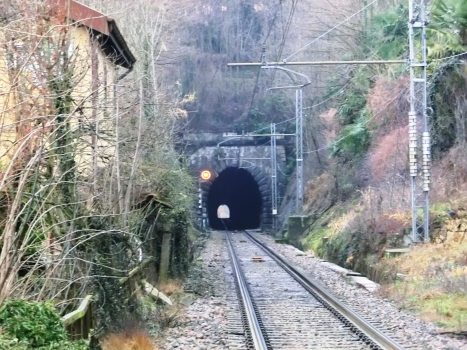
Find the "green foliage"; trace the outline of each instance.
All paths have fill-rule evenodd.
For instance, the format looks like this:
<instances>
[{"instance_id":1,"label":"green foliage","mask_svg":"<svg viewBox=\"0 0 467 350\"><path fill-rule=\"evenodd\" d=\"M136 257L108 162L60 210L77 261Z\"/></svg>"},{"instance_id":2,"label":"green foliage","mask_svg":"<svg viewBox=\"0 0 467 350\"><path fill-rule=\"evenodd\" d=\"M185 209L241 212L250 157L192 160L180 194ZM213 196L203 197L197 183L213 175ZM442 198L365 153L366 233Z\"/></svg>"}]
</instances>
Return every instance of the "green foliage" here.
<instances>
[{"instance_id":1,"label":"green foliage","mask_svg":"<svg viewBox=\"0 0 467 350\"><path fill-rule=\"evenodd\" d=\"M304 236L300 242L303 247L307 250L311 250L316 253L318 254L320 253L324 238L326 236L327 232L326 228L320 227L319 228L310 232L305 236Z\"/></svg>"},{"instance_id":2,"label":"green foliage","mask_svg":"<svg viewBox=\"0 0 467 350\"><path fill-rule=\"evenodd\" d=\"M291 176L293 173L296 167L296 157L294 156L287 156L286 159L286 167L284 172L287 177Z\"/></svg>"},{"instance_id":3,"label":"green foliage","mask_svg":"<svg viewBox=\"0 0 467 350\"><path fill-rule=\"evenodd\" d=\"M463 0L434 0L430 17L431 19L427 33L428 43L428 55L432 58L440 58L467 51L467 1Z\"/></svg>"},{"instance_id":4,"label":"green foliage","mask_svg":"<svg viewBox=\"0 0 467 350\"><path fill-rule=\"evenodd\" d=\"M432 150L435 157L438 157L455 145L456 142L460 142L462 137L465 137L464 126L466 122L463 117L465 108L463 102L465 92L467 88L467 65L461 63L457 60L445 62L436 69L432 76L429 93L429 97L433 111L431 118L432 132Z\"/></svg>"},{"instance_id":5,"label":"green foliage","mask_svg":"<svg viewBox=\"0 0 467 350\"><path fill-rule=\"evenodd\" d=\"M30 342L30 346L42 346L51 343L66 340L65 328L61 322L59 316L54 309L53 304L47 303L28 302L21 300L10 300L5 302L0 311L0 324L5 331L12 336L19 339Z\"/></svg>"},{"instance_id":6,"label":"green foliage","mask_svg":"<svg viewBox=\"0 0 467 350\"><path fill-rule=\"evenodd\" d=\"M338 111L340 120L343 125L347 125L352 123L358 118L359 114L366 104L366 97L363 93L362 89L358 89L355 85L355 89L348 94L346 96L342 104L340 104Z\"/></svg>"},{"instance_id":7,"label":"green foliage","mask_svg":"<svg viewBox=\"0 0 467 350\"><path fill-rule=\"evenodd\" d=\"M364 34L364 39L370 55L375 55L382 59L395 59L406 55L407 49L408 28L407 24L408 12L405 6L400 5L395 8L378 14L372 17L370 29Z\"/></svg>"},{"instance_id":8,"label":"green foliage","mask_svg":"<svg viewBox=\"0 0 467 350\"><path fill-rule=\"evenodd\" d=\"M159 195L159 199L163 200L172 205L172 209L168 211L164 211L163 214L171 223L176 223L180 215L190 216L192 206L194 201L193 190L194 186L193 179L189 174L183 163L179 162L172 170L162 174L158 180ZM176 154L172 154L173 157L180 157Z\"/></svg>"},{"instance_id":9,"label":"green foliage","mask_svg":"<svg viewBox=\"0 0 467 350\"><path fill-rule=\"evenodd\" d=\"M5 334L0 334L0 349L22 349L27 350L31 349L52 350L70 349L71 350L85 350L86 346L84 342L73 343L68 341L65 328L61 322L60 317L50 302L41 303L35 302L29 302L22 300L7 300L0 310L0 326L3 330Z\"/></svg>"},{"instance_id":10,"label":"green foliage","mask_svg":"<svg viewBox=\"0 0 467 350\"><path fill-rule=\"evenodd\" d=\"M172 232L173 240L173 251L171 255L172 259L169 272L172 278L179 278L184 276L188 269L190 265L190 247L192 242L188 233L190 223L187 216L181 213L178 216L175 221L174 228Z\"/></svg>"},{"instance_id":11,"label":"green foliage","mask_svg":"<svg viewBox=\"0 0 467 350\"><path fill-rule=\"evenodd\" d=\"M268 134L270 131L270 123L273 122L278 123L285 119L290 118L294 112L294 103L284 95L278 94L269 94L265 96L257 99L248 116L246 122L241 124L241 129L237 131L241 133L243 130L248 132L253 131L256 133L263 133ZM291 123L284 123L287 125L279 125L277 131L285 131L286 127L291 125Z\"/></svg>"},{"instance_id":12,"label":"green foliage","mask_svg":"<svg viewBox=\"0 0 467 350\"><path fill-rule=\"evenodd\" d=\"M263 108L261 107L263 106L259 106L251 109L250 113L248 117L248 128L247 130L255 131L256 133L256 130L260 130L259 133L262 131L267 131L268 128L269 130L269 125L268 121L267 114Z\"/></svg>"},{"instance_id":13,"label":"green foliage","mask_svg":"<svg viewBox=\"0 0 467 350\"><path fill-rule=\"evenodd\" d=\"M337 139L333 144L331 156L342 156L346 158L353 158L363 154L368 148L370 140L370 135L367 129L366 122L367 119L365 111L363 111L357 121L354 123L346 125L341 131Z\"/></svg>"},{"instance_id":14,"label":"green foliage","mask_svg":"<svg viewBox=\"0 0 467 350\"><path fill-rule=\"evenodd\" d=\"M344 90L336 99L339 119L343 127L332 147L332 156L339 156L347 160L360 156L367 150L371 140L370 134L367 128L367 124L370 114L366 108L368 96L368 92L372 85L373 77L378 73L372 70L380 68L359 67L353 70ZM406 7L401 5L393 9L374 15L362 35L360 40L362 44L355 55L359 57L363 56L371 58L375 56L380 59L394 59L399 58L405 54L407 47L407 19L408 15ZM340 91L336 86L333 91Z\"/></svg>"},{"instance_id":15,"label":"green foliage","mask_svg":"<svg viewBox=\"0 0 467 350\"><path fill-rule=\"evenodd\" d=\"M432 151L435 157L439 156L451 148L455 144L456 138L456 133L455 131L456 127L455 118L453 118L453 106L447 99L445 86L440 80L435 79L432 87L433 89L430 97L434 112L431 119L432 127L434 125L432 139Z\"/></svg>"},{"instance_id":16,"label":"green foliage","mask_svg":"<svg viewBox=\"0 0 467 350\"><path fill-rule=\"evenodd\" d=\"M47 345L36 347L31 345L26 341L21 341L16 338L12 338L3 334L0 334L0 349L3 350L59 350L87 350L88 347L85 341L68 341L68 340L56 342Z\"/></svg>"}]
</instances>

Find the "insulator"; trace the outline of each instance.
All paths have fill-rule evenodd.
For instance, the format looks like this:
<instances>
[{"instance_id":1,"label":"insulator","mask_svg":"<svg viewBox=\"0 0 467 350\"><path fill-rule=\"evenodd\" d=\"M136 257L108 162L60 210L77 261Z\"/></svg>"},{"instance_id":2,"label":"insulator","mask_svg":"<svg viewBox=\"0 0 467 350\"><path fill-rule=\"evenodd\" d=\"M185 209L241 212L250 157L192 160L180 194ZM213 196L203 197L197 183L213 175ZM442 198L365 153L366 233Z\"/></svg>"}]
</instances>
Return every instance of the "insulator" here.
<instances>
[{"instance_id":1,"label":"insulator","mask_svg":"<svg viewBox=\"0 0 467 350\"><path fill-rule=\"evenodd\" d=\"M430 171L431 165L431 140L430 133L426 131L422 133L422 143L423 165L423 190L425 191L429 191L430 189L431 177Z\"/></svg>"}]
</instances>

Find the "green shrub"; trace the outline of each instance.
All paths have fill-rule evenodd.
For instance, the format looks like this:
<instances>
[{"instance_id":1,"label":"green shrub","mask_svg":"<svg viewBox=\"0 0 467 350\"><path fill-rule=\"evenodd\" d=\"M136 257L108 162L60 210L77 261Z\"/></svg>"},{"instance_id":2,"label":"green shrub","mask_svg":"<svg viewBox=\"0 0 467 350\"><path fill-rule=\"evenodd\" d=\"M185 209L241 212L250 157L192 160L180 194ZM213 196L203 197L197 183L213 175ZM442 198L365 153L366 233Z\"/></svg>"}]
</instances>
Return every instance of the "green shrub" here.
<instances>
[{"instance_id":1,"label":"green shrub","mask_svg":"<svg viewBox=\"0 0 467 350\"><path fill-rule=\"evenodd\" d=\"M50 343L50 344L38 347L31 346L27 341L20 341L19 339L8 336L0 333L0 349L3 350L58 350L87 350L87 345L85 341L72 342L67 340L58 342Z\"/></svg>"},{"instance_id":2,"label":"green shrub","mask_svg":"<svg viewBox=\"0 0 467 350\"><path fill-rule=\"evenodd\" d=\"M0 335L0 350L7 350L11 349L20 350L38 349L43 350L59 350L63 349L76 350L85 350L86 346L84 342L78 342L74 343L67 340L66 330L51 302L40 303L36 302L29 302L21 300L7 300L0 309L0 327L3 331Z\"/></svg>"}]
</instances>

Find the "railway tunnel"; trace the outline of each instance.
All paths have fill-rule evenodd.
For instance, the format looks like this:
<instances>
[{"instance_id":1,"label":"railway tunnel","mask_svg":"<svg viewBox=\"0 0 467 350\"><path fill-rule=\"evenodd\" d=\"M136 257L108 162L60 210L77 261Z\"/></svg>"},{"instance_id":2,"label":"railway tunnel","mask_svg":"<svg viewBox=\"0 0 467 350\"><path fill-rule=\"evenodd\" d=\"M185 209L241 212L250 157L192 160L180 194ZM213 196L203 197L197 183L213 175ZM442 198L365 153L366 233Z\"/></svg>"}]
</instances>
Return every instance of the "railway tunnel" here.
<instances>
[{"instance_id":1,"label":"railway tunnel","mask_svg":"<svg viewBox=\"0 0 467 350\"><path fill-rule=\"evenodd\" d=\"M207 200L207 211L210 225L212 229L221 230L227 229L232 230L255 229L260 227L261 223L261 217L263 210L263 198L258 184L248 170L237 167L228 167L223 170L213 182L209 189ZM226 219L222 220L217 218L217 210L220 205L227 205L230 210L230 219Z\"/></svg>"}]
</instances>

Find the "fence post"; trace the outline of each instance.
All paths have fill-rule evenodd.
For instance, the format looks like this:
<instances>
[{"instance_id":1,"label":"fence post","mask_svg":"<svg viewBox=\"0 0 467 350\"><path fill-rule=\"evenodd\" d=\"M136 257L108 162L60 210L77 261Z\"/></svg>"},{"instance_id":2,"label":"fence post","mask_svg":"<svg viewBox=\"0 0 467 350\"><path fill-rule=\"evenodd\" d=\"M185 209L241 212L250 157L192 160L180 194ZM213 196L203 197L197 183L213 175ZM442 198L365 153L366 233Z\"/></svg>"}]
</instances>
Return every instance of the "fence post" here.
<instances>
[{"instance_id":1,"label":"fence post","mask_svg":"<svg viewBox=\"0 0 467 350\"><path fill-rule=\"evenodd\" d=\"M171 243L170 245L171 239L171 233L164 233L163 236L161 251L161 256L159 274L159 283L163 283L167 282L169 265L170 259L170 251Z\"/></svg>"}]
</instances>

